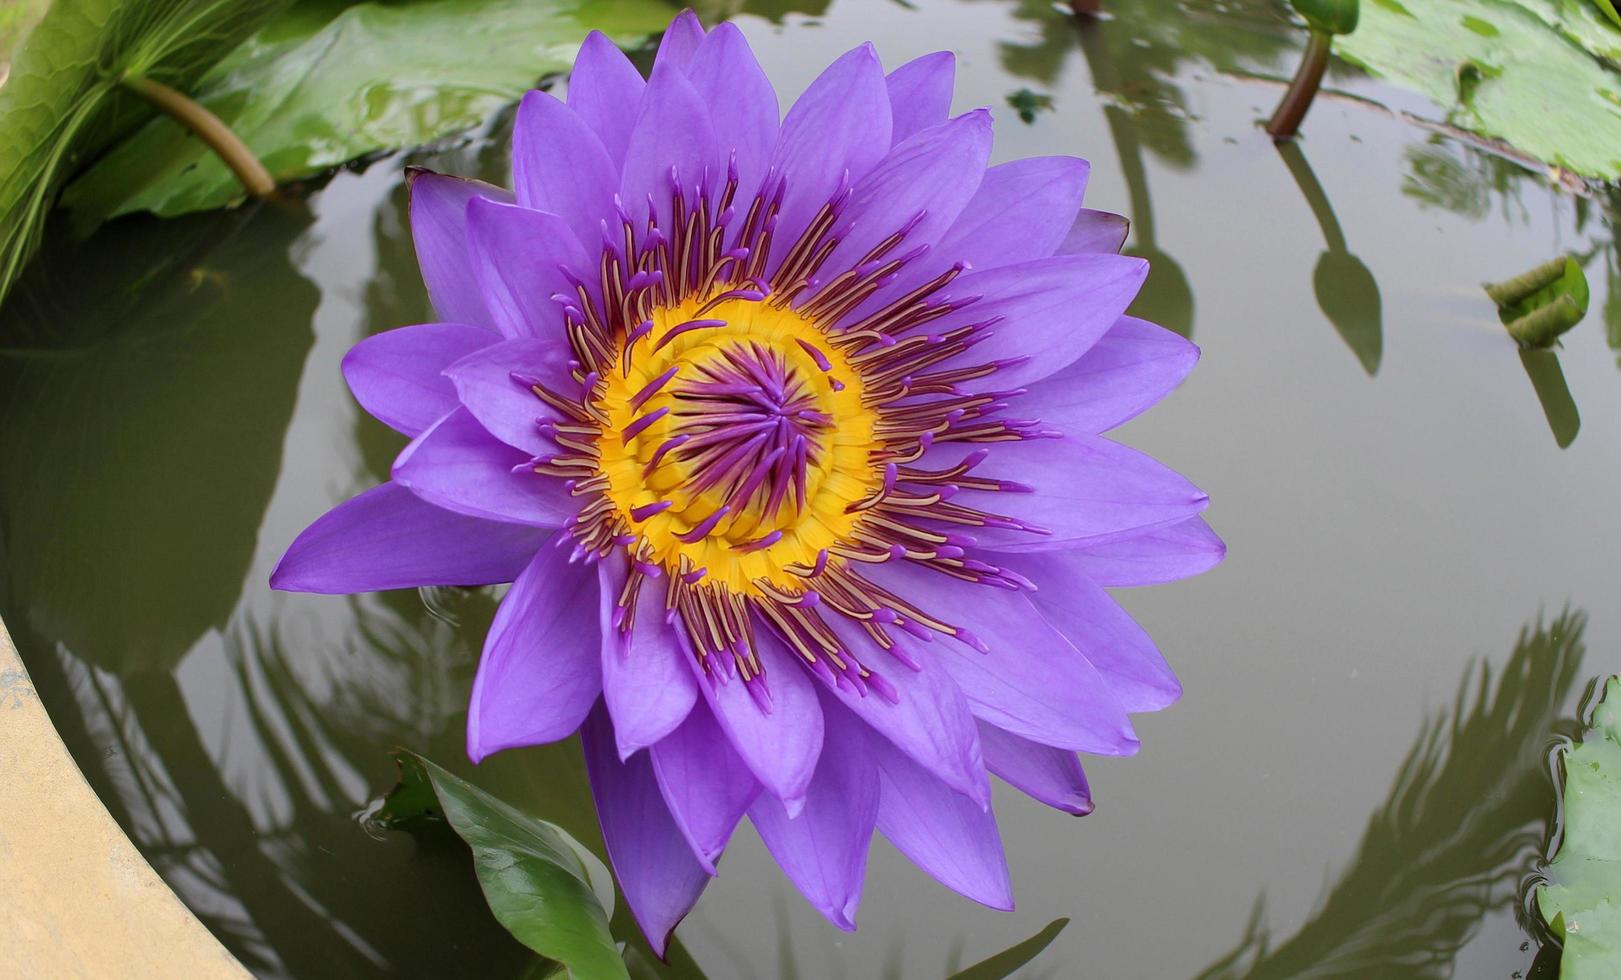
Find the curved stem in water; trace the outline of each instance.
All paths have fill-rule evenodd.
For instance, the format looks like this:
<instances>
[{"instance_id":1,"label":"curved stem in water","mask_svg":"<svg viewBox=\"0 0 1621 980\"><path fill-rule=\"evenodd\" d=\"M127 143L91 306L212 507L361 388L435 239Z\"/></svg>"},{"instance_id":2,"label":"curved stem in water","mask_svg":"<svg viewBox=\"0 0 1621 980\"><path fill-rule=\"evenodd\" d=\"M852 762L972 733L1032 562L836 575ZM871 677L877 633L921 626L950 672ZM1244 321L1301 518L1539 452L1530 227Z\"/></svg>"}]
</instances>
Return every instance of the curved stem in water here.
<instances>
[{"instance_id":1,"label":"curved stem in water","mask_svg":"<svg viewBox=\"0 0 1621 980\"><path fill-rule=\"evenodd\" d=\"M126 76L122 81L125 86L141 96L199 137L230 169L250 195L259 198L267 197L275 190L275 182L265 167L235 133L216 116L198 103L177 90L151 79L137 76Z\"/></svg>"},{"instance_id":2,"label":"curved stem in water","mask_svg":"<svg viewBox=\"0 0 1621 980\"><path fill-rule=\"evenodd\" d=\"M1321 80L1326 70L1332 43L1332 35L1323 31L1313 30L1301 64L1281 102L1266 126L1267 132L1276 140L1288 140L1294 137L1320 87Z\"/></svg>"}]
</instances>

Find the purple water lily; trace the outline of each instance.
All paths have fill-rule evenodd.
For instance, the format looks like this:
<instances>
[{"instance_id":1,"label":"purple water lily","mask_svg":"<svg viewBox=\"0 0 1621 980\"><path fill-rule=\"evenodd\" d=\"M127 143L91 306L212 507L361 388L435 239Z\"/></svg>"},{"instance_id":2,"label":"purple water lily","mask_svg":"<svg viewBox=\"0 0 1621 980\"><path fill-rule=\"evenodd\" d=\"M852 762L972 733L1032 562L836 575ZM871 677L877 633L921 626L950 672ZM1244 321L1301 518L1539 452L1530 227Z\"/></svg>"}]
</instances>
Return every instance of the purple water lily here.
<instances>
[{"instance_id":1,"label":"purple water lily","mask_svg":"<svg viewBox=\"0 0 1621 980\"><path fill-rule=\"evenodd\" d=\"M521 103L513 144L513 191L427 172L412 176L411 221L423 275L441 322L405 327L360 342L342 365L353 394L370 414L412 438L385 483L335 508L296 539L271 579L276 588L322 593L511 582L490 630L471 695L467 743L471 757L581 735L606 845L631 910L656 950L696 901L745 814L791 881L834 925L853 930L873 829L948 887L996 909L1013 906L987 772L1054 808L1081 815L1093 808L1077 752L1123 756L1138 746L1127 714L1168 706L1181 688L1151 641L1102 588L1157 583L1201 572L1220 560L1224 547L1200 517L1208 498L1178 474L1099 434L1140 413L1180 383L1198 358L1190 342L1124 313L1147 274L1144 261L1119 255L1124 219L1080 208L1088 164L1059 156L989 166L992 122L986 109L949 117L954 60L940 52L885 74L870 44L843 55L780 117L776 94L738 29L726 23L707 33L689 11L669 26L648 81L597 33L581 49L565 100L533 91Z\"/></svg>"}]
</instances>

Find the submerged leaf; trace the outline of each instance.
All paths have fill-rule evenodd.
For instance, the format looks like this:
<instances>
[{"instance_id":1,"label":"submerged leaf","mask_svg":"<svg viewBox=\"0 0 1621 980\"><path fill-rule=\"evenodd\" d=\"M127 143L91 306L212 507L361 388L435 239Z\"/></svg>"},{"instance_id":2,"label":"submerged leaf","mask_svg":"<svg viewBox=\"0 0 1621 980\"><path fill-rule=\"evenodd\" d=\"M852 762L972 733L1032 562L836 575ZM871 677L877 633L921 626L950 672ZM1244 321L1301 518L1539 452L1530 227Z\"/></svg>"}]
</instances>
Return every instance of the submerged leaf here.
<instances>
[{"instance_id":1,"label":"submerged leaf","mask_svg":"<svg viewBox=\"0 0 1621 980\"><path fill-rule=\"evenodd\" d=\"M522 812L415 754L402 751L397 754L402 780L378 815L385 824L397 826L442 816L473 850L476 873L493 914L515 937L536 952L562 964L578 980L629 977L609 929L613 883L599 860L558 826Z\"/></svg>"},{"instance_id":2,"label":"submerged leaf","mask_svg":"<svg viewBox=\"0 0 1621 980\"><path fill-rule=\"evenodd\" d=\"M1621 178L1621 75L1599 59L1621 59L1621 38L1606 24L1584 4L1537 0L1427 0L1423 3L1376 0L1367 5L1356 32L1340 39L1335 51L1374 74L1419 91L1440 105L1454 125L1506 141L1541 159L1591 178Z\"/></svg>"},{"instance_id":3,"label":"submerged leaf","mask_svg":"<svg viewBox=\"0 0 1621 980\"><path fill-rule=\"evenodd\" d=\"M334 14L330 5L302 2L248 41L198 84L193 96L234 130L280 182L300 179L377 151L420 145L475 126L548 74L567 70L582 38L595 27L624 44L642 39L665 24L669 8L653 0L422 0L408 4L363 3ZM166 216L227 205L242 198L242 190L225 166L171 119L156 119L109 154L66 191L64 201L81 224L145 209Z\"/></svg>"},{"instance_id":4,"label":"submerged leaf","mask_svg":"<svg viewBox=\"0 0 1621 980\"><path fill-rule=\"evenodd\" d=\"M1537 888L1536 905L1551 927L1563 937L1562 980L1597 980L1621 976L1621 676L1613 676L1605 683L1601 700L1594 706L1590 726L1579 743L1564 748L1559 754L1563 778L1563 832L1558 851L1546 871L1551 882Z\"/></svg>"},{"instance_id":5,"label":"submerged leaf","mask_svg":"<svg viewBox=\"0 0 1621 980\"><path fill-rule=\"evenodd\" d=\"M1013 975L1020 969L1032 961L1052 943L1069 922L1069 918L1060 918L1051 922L1036 934L990 957L951 975L950 980L1002 980Z\"/></svg>"}]
</instances>

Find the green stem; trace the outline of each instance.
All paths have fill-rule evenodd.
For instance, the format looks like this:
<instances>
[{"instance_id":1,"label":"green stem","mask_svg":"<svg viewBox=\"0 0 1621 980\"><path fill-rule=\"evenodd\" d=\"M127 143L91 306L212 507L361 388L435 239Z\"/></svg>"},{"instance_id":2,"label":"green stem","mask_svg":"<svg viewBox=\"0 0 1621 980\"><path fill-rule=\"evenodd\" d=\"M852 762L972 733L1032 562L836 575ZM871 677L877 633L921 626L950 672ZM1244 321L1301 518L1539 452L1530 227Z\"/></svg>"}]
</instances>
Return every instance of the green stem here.
<instances>
[{"instance_id":1,"label":"green stem","mask_svg":"<svg viewBox=\"0 0 1621 980\"><path fill-rule=\"evenodd\" d=\"M1328 63L1333 36L1323 31L1313 30L1301 64L1289 88L1266 127L1267 132L1276 140L1289 140L1295 136L1318 91Z\"/></svg>"},{"instance_id":2,"label":"green stem","mask_svg":"<svg viewBox=\"0 0 1621 980\"><path fill-rule=\"evenodd\" d=\"M125 86L177 121L201 139L230 169L250 195L260 199L268 196L275 190L275 182L265 167L235 133L211 112L179 91L152 79L136 76L126 76L122 81Z\"/></svg>"}]
</instances>

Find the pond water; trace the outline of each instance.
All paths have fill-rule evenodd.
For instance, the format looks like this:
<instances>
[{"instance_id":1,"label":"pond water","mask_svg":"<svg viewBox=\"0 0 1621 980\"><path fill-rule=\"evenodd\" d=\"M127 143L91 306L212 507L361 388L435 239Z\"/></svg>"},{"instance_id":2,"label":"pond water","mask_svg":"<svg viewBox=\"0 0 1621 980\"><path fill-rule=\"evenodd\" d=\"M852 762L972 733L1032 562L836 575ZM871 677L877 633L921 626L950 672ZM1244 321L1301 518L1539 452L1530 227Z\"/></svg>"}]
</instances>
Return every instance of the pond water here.
<instances>
[{"instance_id":1,"label":"pond water","mask_svg":"<svg viewBox=\"0 0 1621 980\"><path fill-rule=\"evenodd\" d=\"M1553 797L1545 756L1595 675L1621 669L1616 541L1621 540L1621 276L1612 205L1551 187L1544 175L1403 117L1436 108L1348 71L1333 75L1298 147L1279 150L1259 131L1305 38L1269 0L1122 0L1111 20L1079 28L1044 0L774 1L737 4L736 19L787 99L842 50L871 37L889 65L943 47L959 54L958 110L989 104L998 114L997 159L1065 152L1093 161L1087 204L1133 217L1132 251L1155 263L1139 312L1194 338L1205 360L1182 390L1119 434L1203 485L1230 558L1204 578L1120 595L1177 669L1187 693L1171 710L1138 718L1139 756L1087 762L1098 810L1076 821L999 787L996 802L1020 906L998 914L956 897L875 841L859 934L838 933L796 895L746 826L680 938L677 960L721 977L938 977L1025 938L1060 916L1071 920L1031 975L1060 977L1520 977L1536 953L1517 920L1522 883L1545 848ZM490 919L459 841L377 831L365 815L395 780L389 748L406 745L464 773L465 700L494 595L448 590L339 598L272 594L265 577L296 531L333 504L384 478L402 439L360 413L341 384L339 358L365 334L431 318L405 225L405 163L504 180L505 119L471 142L350 169L289 204L176 221L124 220L77 247L55 246L6 309L0 333L0 611L84 773L151 862L236 955L267 977L522 977L535 960ZM1593 310L1554 353L1519 353L1478 287L1570 250L1594 283ZM477 770L480 783L600 846L576 744L501 754ZM1023 123L1007 101L1023 89L1053 100Z\"/></svg>"}]
</instances>

